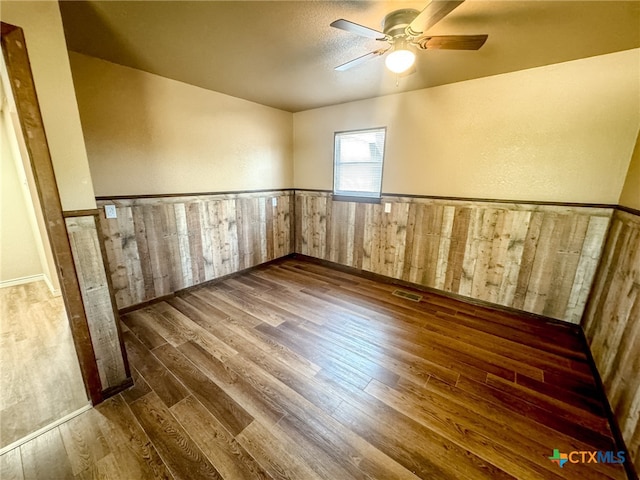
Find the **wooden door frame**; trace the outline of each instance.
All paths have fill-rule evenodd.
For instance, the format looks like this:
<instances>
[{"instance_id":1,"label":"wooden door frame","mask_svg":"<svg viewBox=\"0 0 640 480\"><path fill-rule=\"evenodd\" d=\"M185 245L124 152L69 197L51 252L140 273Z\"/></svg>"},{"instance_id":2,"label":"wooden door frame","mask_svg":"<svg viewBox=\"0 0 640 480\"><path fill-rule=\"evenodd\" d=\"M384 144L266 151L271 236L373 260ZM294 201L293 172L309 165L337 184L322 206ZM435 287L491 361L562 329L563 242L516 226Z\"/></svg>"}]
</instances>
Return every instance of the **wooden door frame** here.
<instances>
[{"instance_id":1,"label":"wooden door frame","mask_svg":"<svg viewBox=\"0 0 640 480\"><path fill-rule=\"evenodd\" d=\"M74 263L58 190L30 65L23 31L20 27L0 22L1 45L7 71L27 149L54 259L74 343L85 387L91 401L94 406L103 400L101 382L77 275Z\"/></svg>"}]
</instances>

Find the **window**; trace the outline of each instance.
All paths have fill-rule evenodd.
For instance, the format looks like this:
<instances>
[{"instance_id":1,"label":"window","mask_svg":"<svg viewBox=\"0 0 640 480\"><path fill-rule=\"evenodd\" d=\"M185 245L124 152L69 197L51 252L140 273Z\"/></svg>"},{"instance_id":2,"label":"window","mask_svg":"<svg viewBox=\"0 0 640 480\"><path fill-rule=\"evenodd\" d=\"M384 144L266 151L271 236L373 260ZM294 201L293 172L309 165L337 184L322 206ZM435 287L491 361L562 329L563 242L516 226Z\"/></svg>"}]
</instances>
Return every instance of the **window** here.
<instances>
[{"instance_id":1,"label":"window","mask_svg":"<svg viewBox=\"0 0 640 480\"><path fill-rule=\"evenodd\" d=\"M374 198L380 198L386 128L377 128L365 130L342 132L335 132L334 171L334 195L339 196Z\"/></svg>"}]
</instances>

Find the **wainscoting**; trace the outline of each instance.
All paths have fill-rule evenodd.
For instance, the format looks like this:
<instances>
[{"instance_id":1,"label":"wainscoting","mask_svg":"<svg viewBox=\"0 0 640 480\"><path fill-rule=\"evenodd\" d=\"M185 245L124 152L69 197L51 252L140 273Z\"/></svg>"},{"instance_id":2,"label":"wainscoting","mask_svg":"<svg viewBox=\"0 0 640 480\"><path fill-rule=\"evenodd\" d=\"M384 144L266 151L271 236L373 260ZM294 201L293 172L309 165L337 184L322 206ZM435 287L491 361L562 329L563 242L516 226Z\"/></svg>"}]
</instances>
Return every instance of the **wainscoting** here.
<instances>
[{"instance_id":1,"label":"wainscoting","mask_svg":"<svg viewBox=\"0 0 640 480\"><path fill-rule=\"evenodd\" d=\"M487 202L388 196L378 204L333 201L329 192L297 191L295 218L296 252L375 273L475 299L575 323L580 322L598 264L613 209L581 206L565 206ZM384 213L384 203L391 203L391 213Z\"/></svg>"},{"instance_id":2,"label":"wainscoting","mask_svg":"<svg viewBox=\"0 0 640 480\"><path fill-rule=\"evenodd\" d=\"M640 267L640 216L617 210L613 217L611 229L585 317L583 325L597 367L604 384L605 390L623 436L636 466L640 467Z\"/></svg>"},{"instance_id":3,"label":"wainscoting","mask_svg":"<svg viewBox=\"0 0 640 480\"><path fill-rule=\"evenodd\" d=\"M117 305L119 309L138 304L290 254L293 250L290 221L293 216L292 191L275 190L266 192L183 196L179 197L164 196L143 198L129 198L99 199L98 205L115 204L117 211L117 219L105 219L104 208L100 208L100 224L105 240L106 252Z\"/></svg>"},{"instance_id":4,"label":"wainscoting","mask_svg":"<svg viewBox=\"0 0 640 480\"><path fill-rule=\"evenodd\" d=\"M96 216L92 215L69 217L65 219L68 234L90 334L103 392L127 386L131 381L117 321L116 320L117 312L113 304L98 234Z\"/></svg>"}]
</instances>

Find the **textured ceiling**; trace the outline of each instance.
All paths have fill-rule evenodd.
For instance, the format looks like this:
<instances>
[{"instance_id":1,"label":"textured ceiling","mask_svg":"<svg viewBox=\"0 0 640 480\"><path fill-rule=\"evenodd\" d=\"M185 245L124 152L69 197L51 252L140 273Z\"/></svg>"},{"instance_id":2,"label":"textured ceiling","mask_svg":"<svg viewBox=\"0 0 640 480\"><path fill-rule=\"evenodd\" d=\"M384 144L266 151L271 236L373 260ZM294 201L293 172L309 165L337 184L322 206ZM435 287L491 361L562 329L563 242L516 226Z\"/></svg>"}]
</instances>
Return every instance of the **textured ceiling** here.
<instances>
[{"instance_id":1,"label":"textured ceiling","mask_svg":"<svg viewBox=\"0 0 640 480\"><path fill-rule=\"evenodd\" d=\"M384 68L384 60L379 57L345 72L335 72L334 67L382 46L381 42L356 36L328 26L334 19L343 18L378 29L386 13L401 8L423 9L427 2L306 1L60 1L68 49L116 63L292 112L350 101L461 81L640 47L640 1L512 1L468 0L430 30L434 34L489 34L488 42L478 51L418 51L417 73L398 79Z\"/></svg>"}]
</instances>

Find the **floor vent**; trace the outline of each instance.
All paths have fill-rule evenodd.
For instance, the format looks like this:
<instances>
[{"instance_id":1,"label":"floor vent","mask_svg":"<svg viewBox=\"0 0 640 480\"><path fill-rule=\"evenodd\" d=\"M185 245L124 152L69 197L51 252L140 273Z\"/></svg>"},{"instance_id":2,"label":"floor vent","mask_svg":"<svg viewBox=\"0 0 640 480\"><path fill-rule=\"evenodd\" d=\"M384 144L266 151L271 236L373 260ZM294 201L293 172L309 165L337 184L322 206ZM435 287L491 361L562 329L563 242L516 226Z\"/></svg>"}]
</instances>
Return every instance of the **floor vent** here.
<instances>
[{"instance_id":1,"label":"floor vent","mask_svg":"<svg viewBox=\"0 0 640 480\"><path fill-rule=\"evenodd\" d=\"M405 291L396 289L392 293L392 295L410 300L416 302L420 302L422 298L422 296L420 295Z\"/></svg>"}]
</instances>

